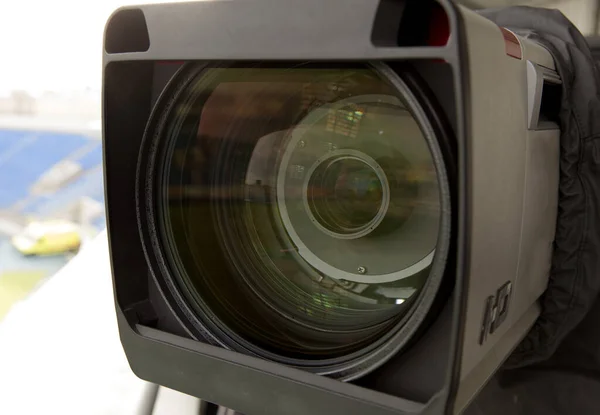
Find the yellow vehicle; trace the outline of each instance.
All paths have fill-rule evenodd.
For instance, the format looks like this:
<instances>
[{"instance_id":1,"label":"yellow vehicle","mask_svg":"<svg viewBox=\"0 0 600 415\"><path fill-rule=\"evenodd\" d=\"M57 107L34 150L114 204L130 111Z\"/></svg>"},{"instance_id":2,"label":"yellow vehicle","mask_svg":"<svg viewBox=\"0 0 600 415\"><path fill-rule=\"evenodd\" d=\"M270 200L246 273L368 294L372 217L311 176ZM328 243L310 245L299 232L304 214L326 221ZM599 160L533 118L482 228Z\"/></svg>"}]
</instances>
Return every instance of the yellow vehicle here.
<instances>
[{"instance_id":1,"label":"yellow vehicle","mask_svg":"<svg viewBox=\"0 0 600 415\"><path fill-rule=\"evenodd\" d=\"M12 238L12 245L23 254L27 256L40 255L55 255L70 252L77 252L81 244L81 235L77 225L69 221L55 220L53 221L33 222L26 226L23 231Z\"/></svg>"}]
</instances>

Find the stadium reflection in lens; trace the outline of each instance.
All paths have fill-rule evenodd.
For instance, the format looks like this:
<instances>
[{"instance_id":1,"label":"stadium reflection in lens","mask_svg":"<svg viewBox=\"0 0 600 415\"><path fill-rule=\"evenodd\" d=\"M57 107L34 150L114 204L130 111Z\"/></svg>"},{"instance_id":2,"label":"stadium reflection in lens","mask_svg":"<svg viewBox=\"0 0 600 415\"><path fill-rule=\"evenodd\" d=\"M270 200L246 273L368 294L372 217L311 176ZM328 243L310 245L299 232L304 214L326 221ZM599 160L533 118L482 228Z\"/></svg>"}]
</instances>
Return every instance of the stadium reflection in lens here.
<instances>
[{"instance_id":1,"label":"stadium reflection in lens","mask_svg":"<svg viewBox=\"0 0 600 415\"><path fill-rule=\"evenodd\" d=\"M337 364L356 359L390 339L410 317L431 277L433 261L440 238L442 204L439 178L442 167L432 158L432 138L427 136L402 92L379 71L369 66L327 66L312 64L281 66L261 64L250 66L206 67L189 78L171 106L164 130L157 184L161 239L176 283L199 322L211 332L217 342L231 348L302 367Z\"/></svg>"}]
</instances>

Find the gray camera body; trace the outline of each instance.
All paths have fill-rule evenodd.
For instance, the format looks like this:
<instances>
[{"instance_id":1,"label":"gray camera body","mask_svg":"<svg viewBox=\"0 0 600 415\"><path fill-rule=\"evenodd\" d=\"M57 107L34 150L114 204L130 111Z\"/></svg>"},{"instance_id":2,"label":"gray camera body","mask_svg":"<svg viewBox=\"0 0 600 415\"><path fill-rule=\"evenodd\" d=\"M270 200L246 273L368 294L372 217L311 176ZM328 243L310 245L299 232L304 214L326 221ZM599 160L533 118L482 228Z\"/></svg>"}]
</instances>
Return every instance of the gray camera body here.
<instances>
[{"instance_id":1,"label":"gray camera body","mask_svg":"<svg viewBox=\"0 0 600 415\"><path fill-rule=\"evenodd\" d=\"M305 0L301 2L262 0L256 2L220 1L147 5L118 9L106 25L103 56L103 131L107 218L116 307L121 341L132 369L139 377L248 414L345 414L460 413L529 331L540 313L539 297L544 292L549 276L557 212L559 168L559 128L557 120L561 82L549 51L530 40L520 37L465 8L444 0L438 2L347 0ZM152 253L145 248L144 212L136 198L140 149L159 95L184 61L337 61L398 63L410 65L429 86L452 129L456 162L454 167L452 249L447 265L452 291L435 317L407 347L370 374L351 382L343 382L223 348L189 335L176 316L178 305L161 288ZM432 24L428 7L440 7L448 23L447 41L437 44L418 36L401 38L402 28L427 27Z\"/></svg>"}]
</instances>

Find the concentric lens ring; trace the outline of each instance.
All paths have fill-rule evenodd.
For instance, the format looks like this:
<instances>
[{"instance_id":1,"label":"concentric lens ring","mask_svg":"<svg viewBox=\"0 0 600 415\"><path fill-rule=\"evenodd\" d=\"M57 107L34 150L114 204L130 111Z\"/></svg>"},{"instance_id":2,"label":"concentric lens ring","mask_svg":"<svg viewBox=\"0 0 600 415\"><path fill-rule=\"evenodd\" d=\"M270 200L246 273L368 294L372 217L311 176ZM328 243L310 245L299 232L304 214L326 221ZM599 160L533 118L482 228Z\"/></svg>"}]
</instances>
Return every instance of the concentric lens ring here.
<instances>
[{"instance_id":1,"label":"concentric lens ring","mask_svg":"<svg viewBox=\"0 0 600 415\"><path fill-rule=\"evenodd\" d=\"M322 232L335 238L344 239L356 239L366 236L374 230L384 219L389 205L390 193L389 184L386 176L381 166L372 158L366 154L360 151L348 149L336 150L326 154L315 162L310 168L307 173L303 188L303 198L306 210L313 222ZM377 178L381 186L381 200L378 204L376 214L367 222L362 224L354 229L344 232L340 230L335 230L336 226L327 226L323 223L327 219L320 219L327 214L319 215L318 210L311 201L309 186L310 181L314 179L315 172L325 164L344 163L342 162L352 160L366 165L369 169ZM283 212L287 210L285 203L282 203L282 198L278 197L279 209ZM278 178L285 176L286 165L282 164L279 171Z\"/></svg>"},{"instance_id":2,"label":"concentric lens ring","mask_svg":"<svg viewBox=\"0 0 600 415\"><path fill-rule=\"evenodd\" d=\"M286 175L291 166L293 154L305 139L306 129L300 129L292 132L280 162L280 166L277 176L277 200L279 212L286 232L290 237L298 254L312 266L324 274L343 281L349 281L359 283L377 283L384 284L412 277L431 266L435 253L435 249L424 252L422 256L402 269L384 273L362 273L357 266L353 271L344 270L325 260L307 244L304 238L300 236L292 220L286 205ZM306 199L308 183L317 166L330 157L348 155L361 159L368 160L367 164L380 167L376 160L361 151L350 149L338 149L326 147L326 151L322 157L318 158L306 172L302 191L306 214L313 220L314 226L318 227L322 232L338 239L357 239L365 236L374 231L385 217L389 206L390 192L386 192L385 201L372 224L356 234L344 235L329 230L321 225L315 217ZM357 105L374 102L384 105L399 105L400 101L396 96L366 94L360 96L343 99L329 105L329 110L338 110L352 104ZM301 121L302 125L309 126L317 124L323 115L316 112L311 112ZM385 187L389 190L389 183L385 172L382 168L377 174L385 183Z\"/></svg>"}]
</instances>

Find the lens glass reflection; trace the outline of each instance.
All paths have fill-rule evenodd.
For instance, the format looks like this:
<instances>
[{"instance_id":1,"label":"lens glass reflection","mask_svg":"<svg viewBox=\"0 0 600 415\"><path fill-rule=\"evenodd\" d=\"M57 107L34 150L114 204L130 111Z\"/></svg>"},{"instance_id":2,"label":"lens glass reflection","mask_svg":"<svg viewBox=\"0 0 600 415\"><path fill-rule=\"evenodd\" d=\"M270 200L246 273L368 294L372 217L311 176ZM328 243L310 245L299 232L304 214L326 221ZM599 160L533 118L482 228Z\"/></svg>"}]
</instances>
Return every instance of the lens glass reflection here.
<instances>
[{"instance_id":1,"label":"lens glass reflection","mask_svg":"<svg viewBox=\"0 0 600 415\"><path fill-rule=\"evenodd\" d=\"M400 92L374 70L364 66L326 66L307 64L287 67L268 66L207 68L196 75L173 103L166 126L157 191L163 242L178 285L201 320L219 330L223 342L291 359L323 359L343 356L357 351L390 334L393 327L410 312L429 275L437 241L440 216L439 187L427 141Z\"/></svg>"},{"instance_id":2,"label":"lens glass reflection","mask_svg":"<svg viewBox=\"0 0 600 415\"><path fill-rule=\"evenodd\" d=\"M384 189L384 185L372 167L358 158L337 158L318 166L309 179L307 192L310 199L310 208L313 214L322 225L334 232L342 234L349 234L367 225L375 218L382 207Z\"/></svg>"}]
</instances>

